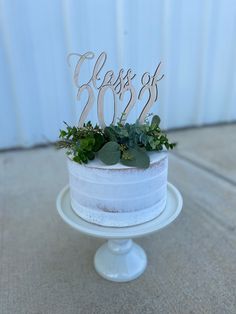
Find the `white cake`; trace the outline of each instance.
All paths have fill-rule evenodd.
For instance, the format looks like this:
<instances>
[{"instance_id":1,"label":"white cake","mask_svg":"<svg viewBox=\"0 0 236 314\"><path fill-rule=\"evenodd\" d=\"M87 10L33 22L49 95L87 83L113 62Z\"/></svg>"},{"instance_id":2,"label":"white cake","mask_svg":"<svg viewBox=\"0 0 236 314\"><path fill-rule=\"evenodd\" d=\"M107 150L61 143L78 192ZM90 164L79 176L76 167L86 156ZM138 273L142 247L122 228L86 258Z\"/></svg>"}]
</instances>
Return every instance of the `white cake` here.
<instances>
[{"instance_id":1,"label":"white cake","mask_svg":"<svg viewBox=\"0 0 236 314\"><path fill-rule=\"evenodd\" d=\"M69 159L68 160L71 201L71 205L76 214L77 214L86 221L100 225L107 226L121 227L134 225L143 223L153 219L159 215L164 209L166 204L167 184L168 160L167 152L156 153L149 153L150 159L150 166L146 169L142 169L124 166L120 163L112 166L107 166L97 159L94 160L85 165L81 165Z\"/></svg>"}]
</instances>

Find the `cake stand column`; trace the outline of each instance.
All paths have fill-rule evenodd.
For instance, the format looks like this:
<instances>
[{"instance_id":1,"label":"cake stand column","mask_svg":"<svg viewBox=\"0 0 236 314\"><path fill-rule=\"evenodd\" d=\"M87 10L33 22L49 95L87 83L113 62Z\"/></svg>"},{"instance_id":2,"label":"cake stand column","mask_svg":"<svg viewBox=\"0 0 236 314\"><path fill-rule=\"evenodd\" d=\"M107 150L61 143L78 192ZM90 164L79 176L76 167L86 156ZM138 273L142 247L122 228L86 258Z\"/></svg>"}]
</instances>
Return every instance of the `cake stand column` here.
<instances>
[{"instance_id":1,"label":"cake stand column","mask_svg":"<svg viewBox=\"0 0 236 314\"><path fill-rule=\"evenodd\" d=\"M122 282L130 281L140 276L144 271L146 267L147 263L147 258L144 250L130 239L110 239L98 249L95 255L94 260L95 269L100 275L106 279L111 281Z\"/></svg>"}]
</instances>

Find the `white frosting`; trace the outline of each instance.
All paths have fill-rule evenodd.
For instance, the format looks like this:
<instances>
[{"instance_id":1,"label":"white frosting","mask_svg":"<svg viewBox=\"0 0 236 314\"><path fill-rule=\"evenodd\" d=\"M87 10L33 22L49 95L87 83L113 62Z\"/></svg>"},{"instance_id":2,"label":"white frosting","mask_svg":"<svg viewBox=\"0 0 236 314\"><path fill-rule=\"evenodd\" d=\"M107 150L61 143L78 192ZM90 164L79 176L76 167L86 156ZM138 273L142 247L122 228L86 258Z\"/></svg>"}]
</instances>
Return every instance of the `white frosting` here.
<instances>
[{"instance_id":1,"label":"white frosting","mask_svg":"<svg viewBox=\"0 0 236 314\"><path fill-rule=\"evenodd\" d=\"M117 227L134 225L148 221L158 216L164 209L166 202L168 159L166 152L158 153L149 153L150 159L150 167L147 169L141 169L125 166L120 163L112 166L107 166L97 159L90 162L86 165L81 165L68 159L68 165L70 182L71 204L73 209L79 216L88 221L94 223L107 226L117 226Z\"/></svg>"}]
</instances>

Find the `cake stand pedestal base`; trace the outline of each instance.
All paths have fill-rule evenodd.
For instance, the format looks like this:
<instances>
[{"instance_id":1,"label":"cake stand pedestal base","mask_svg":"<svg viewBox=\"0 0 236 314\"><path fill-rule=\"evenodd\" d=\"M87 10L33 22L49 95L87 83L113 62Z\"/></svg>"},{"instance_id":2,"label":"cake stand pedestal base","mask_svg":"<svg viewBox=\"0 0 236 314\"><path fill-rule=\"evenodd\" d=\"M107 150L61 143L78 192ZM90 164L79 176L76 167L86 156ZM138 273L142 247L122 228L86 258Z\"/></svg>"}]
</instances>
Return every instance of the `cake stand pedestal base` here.
<instances>
[{"instance_id":1,"label":"cake stand pedestal base","mask_svg":"<svg viewBox=\"0 0 236 314\"><path fill-rule=\"evenodd\" d=\"M125 239L121 240L109 240L98 249L95 255L94 260L94 265L97 272L104 278L111 281L122 282L130 281L140 276L144 271L146 267L147 263L147 258L144 250L130 239Z\"/></svg>"},{"instance_id":2,"label":"cake stand pedestal base","mask_svg":"<svg viewBox=\"0 0 236 314\"><path fill-rule=\"evenodd\" d=\"M104 278L111 281L120 282L125 282L133 280L139 277L145 270L147 263L147 258L143 249L131 240L131 239L147 235L155 232L165 227L175 220L181 211L182 207L182 198L179 192L172 184L168 183L167 192L167 201L165 209L159 216L152 220L142 224L128 227L105 227L90 223L79 217L73 210L70 203L70 197L69 188L67 185L59 194L57 200L57 210L63 220L73 228L87 235L99 238L108 239L108 241L99 248L96 253L94 259L94 265L97 272Z\"/></svg>"}]
</instances>

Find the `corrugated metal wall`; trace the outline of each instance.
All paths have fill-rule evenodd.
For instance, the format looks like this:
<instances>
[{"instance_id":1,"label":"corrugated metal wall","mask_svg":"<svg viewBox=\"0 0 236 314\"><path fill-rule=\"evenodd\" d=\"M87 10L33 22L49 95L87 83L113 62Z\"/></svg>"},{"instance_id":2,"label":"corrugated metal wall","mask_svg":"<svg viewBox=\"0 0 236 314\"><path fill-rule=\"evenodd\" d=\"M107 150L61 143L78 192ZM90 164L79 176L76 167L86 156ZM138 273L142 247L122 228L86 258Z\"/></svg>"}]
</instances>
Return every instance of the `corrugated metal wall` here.
<instances>
[{"instance_id":1,"label":"corrugated metal wall","mask_svg":"<svg viewBox=\"0 0 236 314\"><path fill-rule=\"evenodd\" d=\"M77 121L86 97L82 97L82 104L76 103L76 90L72 82L72 70L67 67L66 59L67 53L93 51L97 54L105 50L108 54L105 70L114 69L117 73L120 67L125 69L132 68L137 75L137 82L143 72L153 72L159 61L162 61L162 70L165 75L159 86L159 98L152 111L161 115L164 129L236 120L236 2L232 0L125 0L70 0L51 0L29 1L0 0L0 127L1 131L0 148L32 145L56 140L63 120L73 123ZM134 120L140 111L142 103L135 107L129 119ZM110 120L111 108L108 95L106 99L107 116L106 121ZM84 80L92 70L92 62L85 66ZM88 117L96 122L96 107Z\"/></svg>"}]
</instances>

